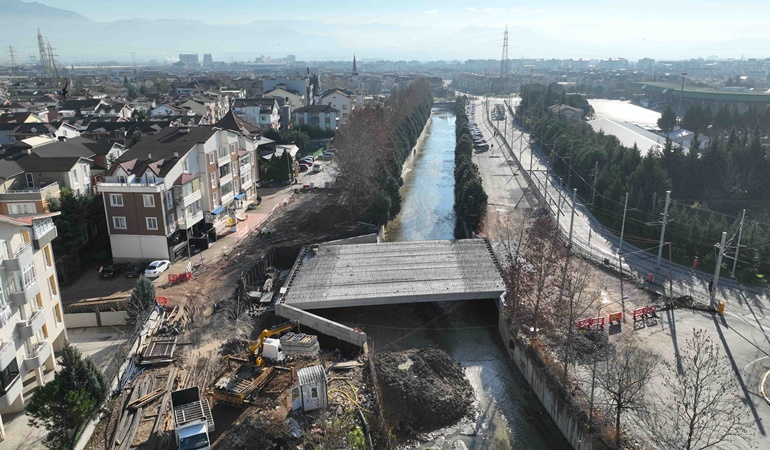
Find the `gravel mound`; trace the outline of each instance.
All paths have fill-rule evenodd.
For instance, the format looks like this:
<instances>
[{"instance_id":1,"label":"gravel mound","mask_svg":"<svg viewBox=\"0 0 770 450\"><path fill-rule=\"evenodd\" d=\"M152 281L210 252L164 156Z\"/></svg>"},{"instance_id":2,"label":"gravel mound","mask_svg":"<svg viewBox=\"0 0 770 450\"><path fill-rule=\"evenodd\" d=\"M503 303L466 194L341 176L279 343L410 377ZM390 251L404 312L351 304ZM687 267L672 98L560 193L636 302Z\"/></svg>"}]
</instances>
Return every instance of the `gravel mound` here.
<instances>
[{"instance_id":1,"label":"gravel mound","mask_svg":"<svg viewBox=\"0 0 770 450\"><path fill-rule=\"evenodd\" d=\"M427 348L387 353L376 356L375 367L381 391L381 399L386 420L399 430L417 432L428 431L454 424L461 419L472 414L474 393L460 365L446 353L440 349Z\"/></svg>"}]
</instances>

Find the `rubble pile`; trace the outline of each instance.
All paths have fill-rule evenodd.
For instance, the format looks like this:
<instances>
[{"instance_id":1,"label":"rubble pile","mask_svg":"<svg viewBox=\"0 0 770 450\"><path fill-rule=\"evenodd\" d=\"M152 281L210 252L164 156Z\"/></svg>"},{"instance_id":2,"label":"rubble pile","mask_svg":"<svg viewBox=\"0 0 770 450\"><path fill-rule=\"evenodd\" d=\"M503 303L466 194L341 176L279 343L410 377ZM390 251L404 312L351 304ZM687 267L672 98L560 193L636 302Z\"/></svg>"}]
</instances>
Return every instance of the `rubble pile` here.
<instances>
[{"instance_id":1,"label":"rubble pile","mask_svg":"<svg viewBox=\"0 0 770 450\"><path fill-rule=\"evenodd\" d=\"M375 365L386 420L397 429L409 432L427 431L453 424L463 418L472 414L474 395L473 390L460 365L442 350L431 348L377 354Z\"/></svg>"}]
</instances>

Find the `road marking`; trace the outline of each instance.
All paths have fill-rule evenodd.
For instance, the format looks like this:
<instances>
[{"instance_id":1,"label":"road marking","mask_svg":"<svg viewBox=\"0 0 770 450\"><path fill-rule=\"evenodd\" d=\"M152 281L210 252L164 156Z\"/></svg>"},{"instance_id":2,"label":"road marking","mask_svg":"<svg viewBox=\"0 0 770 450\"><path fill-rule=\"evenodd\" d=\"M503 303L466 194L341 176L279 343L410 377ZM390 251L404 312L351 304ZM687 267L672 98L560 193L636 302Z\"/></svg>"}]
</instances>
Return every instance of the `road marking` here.
<instances>
[{"instance_id":1,"label":"road marking","mask_svg":"<svg viewBox=\"0 0 770 450\"><path fill-rule=\"evenodd\" d=\"M744 372L747 371L748 367L757 362L762 360L770 358L770 356L764 356L766 357L761 357L752 361L745 366L743 370ZM764 375L767 376L767 375L768 374Z\"/></svg>"}]
</instances>

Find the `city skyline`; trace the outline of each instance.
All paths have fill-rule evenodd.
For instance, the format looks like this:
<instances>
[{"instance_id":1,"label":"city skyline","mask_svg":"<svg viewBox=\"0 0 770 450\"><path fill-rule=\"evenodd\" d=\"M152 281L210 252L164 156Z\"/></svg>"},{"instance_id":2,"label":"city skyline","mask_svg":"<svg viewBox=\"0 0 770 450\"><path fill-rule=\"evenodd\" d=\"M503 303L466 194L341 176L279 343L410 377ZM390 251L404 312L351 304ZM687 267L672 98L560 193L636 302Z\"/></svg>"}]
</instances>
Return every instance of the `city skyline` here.
<instances>
[{"instance_id":1,"label":"city skyline","mask_svg":"<svg viewBox=\"0 0 770 450\"><path fill-rule=\"evenodd\" d=\"M511 58L593 58L624 57L634 61L643 57L675 59L715 56L722 58L767 57L770 53L770 4L754 1L727 4L710 1L648 2L642 7L618 7L607 1L589 1L577 5L559 0L541 2L534 8L521 2L487 1L481 6L471 6L466 2L429 0L421 2L392 1L384 5L370 1L337 7L300 0L289 10L238 0L216 5L198 0L153 2L149 0L137 0L128 14L118 2L46 0L36 3L24 3L17 0L0 0L0 4L13 15L13 9L59 8L76 14L64 14L60 24L40 19L37 23L9 23L5 32L0 29L0 43L13 45L25 53L35 48L34 35L20 32L18 27L41 28L64 60L85 58L129 60L132 51L141 60L155 59L173 61L179 53L214 53L219 60L240 59L262 55L277 57L294 54L301 60L348 60L356 52L360 59L407 59L430 60L499 59L504 28L510 29L509 52ZM115 39L107 34L97 43L77 39L78 33L68 22L89 23L99 30L134 29ZM196 33L182 33L183 40L168 36L163 46L161 29L186 27Z\"/></svg>"}]
</instances>

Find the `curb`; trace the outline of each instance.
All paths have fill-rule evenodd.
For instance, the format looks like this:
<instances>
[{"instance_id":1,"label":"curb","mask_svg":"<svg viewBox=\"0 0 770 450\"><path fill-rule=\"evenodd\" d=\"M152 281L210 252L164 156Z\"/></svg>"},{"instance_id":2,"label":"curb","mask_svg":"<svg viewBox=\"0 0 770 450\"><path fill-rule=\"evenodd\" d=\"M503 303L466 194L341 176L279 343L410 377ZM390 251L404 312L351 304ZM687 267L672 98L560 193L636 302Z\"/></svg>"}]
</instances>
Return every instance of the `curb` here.
<instances>
[{"instance_id":1,"label":"curb","mask_svg":"<svg viewBox=\"0 0 770 450\"><path fill-rule=\"evenodd\" d=\"M760 391L761 395L766 403L770 406L770 400L767 395L765 391L765 383L767 379L770 374L770 371L767 371L763 376L760 385Z\"/></svg>"}]
</instances>

